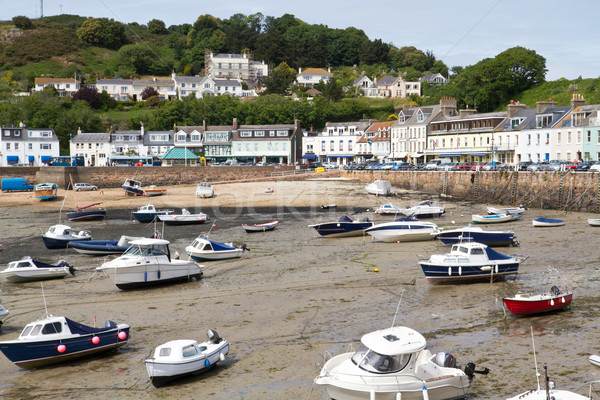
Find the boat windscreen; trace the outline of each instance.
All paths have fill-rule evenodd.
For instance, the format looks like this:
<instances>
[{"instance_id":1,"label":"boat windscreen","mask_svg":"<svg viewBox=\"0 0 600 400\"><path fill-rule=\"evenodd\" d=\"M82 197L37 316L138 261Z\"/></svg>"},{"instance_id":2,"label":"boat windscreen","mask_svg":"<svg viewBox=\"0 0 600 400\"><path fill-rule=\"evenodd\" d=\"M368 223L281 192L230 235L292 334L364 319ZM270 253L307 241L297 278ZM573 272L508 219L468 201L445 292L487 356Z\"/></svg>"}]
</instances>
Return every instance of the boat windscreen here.
<instances>
[{"instance_id":1,"label":"boat windscreen","mask_svg":"<svg viewBox=\"0 0 600 400\"><path fill-rule=\"evenodd\" d=\"M38 268L56 268L57 266L44 263L39 261L33 260L31 260L34 265Z\"/></svg>"},{"instance_id":2,"label":"boat windscreen","mask_svg":"<svg viewBox=\"0 0 600 400\"><path fill-rule=\"evenodd\" d=\"M346 215L345 215L339 218L338 222L352 222L352 219Z\"/></svg>"},{"instance_id":3,"label":"boat windscreen","mask_svg":"<svg viewBox=\"0 0 600 400\"><path fill-rule=\"evenodd\" d=\"M368 372L382 374L398 372L405 368L410 360L411 354L386 355L377 353L371 350L364 345L362 345L359 349L352 357L352 361L360 368Z\"/></svg>"}]
</instances>

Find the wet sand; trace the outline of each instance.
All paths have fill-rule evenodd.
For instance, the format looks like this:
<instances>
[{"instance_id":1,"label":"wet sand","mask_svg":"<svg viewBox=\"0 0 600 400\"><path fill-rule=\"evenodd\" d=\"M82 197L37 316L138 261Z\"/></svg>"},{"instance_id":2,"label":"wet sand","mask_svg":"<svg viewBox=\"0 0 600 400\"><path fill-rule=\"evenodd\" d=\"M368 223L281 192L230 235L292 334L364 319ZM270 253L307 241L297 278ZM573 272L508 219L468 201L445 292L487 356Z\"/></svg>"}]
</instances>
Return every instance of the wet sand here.
<instances>
[{"instance_id":1,"label":"wet sand","mask_svg":"<svg viewBox=\"0 0 600 400\"><path fill-rule=\"evenodd\" d=\"M389 201L402 207L433 196L406 192L390 199L367 196L362 183L344 180L318 180L310 181L215 185L215 199L195 199L193 186L168 187L167 195L153 198L127 197L120 188L88 193L67 193L64 210L101 200L108 211L107 221L68 223L75 228L90 229L95 239L118 238L121 234L150 235L155 226L135 222L130 211L149 202L160 208L185 208L205 211L216 224L209 235L213 240L244 243L251 249L241 260L210 262L201 281L133 291L119 291L108 277L94 272L104 258L83 256L71 250L46 250L41 239L41 233L57 222L62 200L39 204L30 193L0 194L0 221L1 265L27 255L52 263L64 258L79 269L75 277L43 282L48 312L88 324L109 319L131 325L131 339L126 346L106 355L32 371L19 369L0 354L0 397L4 398L119 399L173 398L250 399L328 399L325 389L313 385L325 352L336 354L358 344L362 334L390 326L401 298L396 325L406 325L424 334L432 351L450 351L463 366L469 360L492 370L488 376L476 376L471 391L473 399L502 399L536 386L530 331L534 328L539 368L546 362L558 388L574 390L585 382L600 379L600 369L588 363L587 356L600 352L597 336L600 228L587 226L588 215L529 209L519 221L483 228L515 231L521 247L497 248L502 253L527 255L517 278L491 284L428 285L417 263L418 257L449 251L438 242L386 243L372 241L370 237L323 239L308 224L336 220L343 214L370 209ZM211 371L159 389L150 385L143 361L158 344L177 338L205 339L209 327L231 342L230 358ZM16 339L24 325L45 315L39 282L19 284L2 283L2 303L12 313L0 332L0 340ZM503 312L502 297L521 291L548 290L552 284L575 290L570 310L528 318L515 318ZM434 220L439 226L466 225L473 213L484 213L485 206L441 200L448 213ZM185 255L184 248L201 232L208 232L212 224L164 228L164 237L172 242L171 249ZM272 232L246 234L239 225L279 219L280 226ZM560 228L532 228L531 220L540 216L565 219L566 225ZM548 266L558 267L563 280L546 280ZM380 222L392 219L365 211L362 215ZM336 209L322 210L321 204L338 204Z\"/></svg>"}]
</instances>

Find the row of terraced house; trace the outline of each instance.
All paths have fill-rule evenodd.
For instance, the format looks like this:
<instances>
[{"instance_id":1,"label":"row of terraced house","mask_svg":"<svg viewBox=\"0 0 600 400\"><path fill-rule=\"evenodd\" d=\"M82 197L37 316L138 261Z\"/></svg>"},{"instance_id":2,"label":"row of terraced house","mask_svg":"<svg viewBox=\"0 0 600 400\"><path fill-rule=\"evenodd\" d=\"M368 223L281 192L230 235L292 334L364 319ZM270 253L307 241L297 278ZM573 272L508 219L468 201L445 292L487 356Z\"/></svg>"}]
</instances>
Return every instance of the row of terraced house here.
<instances>
[{"instance_id":1,"label":"row of terraced house","mask_svg":"<svg viewBox=\"0 0 600 400\"><path fill-rule=\"evenodd\" d=\"M535 108L529 108L524 104L513 102L507 105L506 111L479 113L474 109L457 109L456 99L443 97L438 105L426 106L405 106L397 112L397 120L385 122L364 121L327 123L324 131L304 139L303 159L345 164L370 160L381 162L404 161L414 163L425 162L434 158L448 158L456 162L494 162L512 165L522 161L577 160L600 160L600 105L586 105L582 96L574 94L569 106L557 107L553 99L537 102Z\"/></svg>"}]
</instances>

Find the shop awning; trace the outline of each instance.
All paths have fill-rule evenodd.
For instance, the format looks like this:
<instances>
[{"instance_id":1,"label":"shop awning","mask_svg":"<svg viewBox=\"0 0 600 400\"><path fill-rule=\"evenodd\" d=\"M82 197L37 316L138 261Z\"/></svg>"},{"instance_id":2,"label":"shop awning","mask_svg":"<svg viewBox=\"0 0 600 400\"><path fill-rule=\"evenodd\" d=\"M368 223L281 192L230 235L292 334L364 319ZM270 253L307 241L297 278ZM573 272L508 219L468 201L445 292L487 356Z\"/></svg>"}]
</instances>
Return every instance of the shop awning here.
<instances>
[{"instance_id":1,"label":"shop awning","mask_svg":"<svg viewBox=\"0 0 600 400\"><path fill-rule=\"evenodd\" d=\"M19 160L19 156L7 156L7 162L18 162Z\"/></svg>"},{"instance_id":2,"label":"shop awning","mask_svg":"<svg viewBox=\"0 0 600 400\"><path fill-rule=\"evenodd\" d=\"M490 154L490 152L474 152L469 154L472 156L484 156L488 154Z\"/></svg>"},{"instance_id":3,"label":"shop awning","mask_svg":"<svg viewBox=\"0 0 600 400\"><path fill-rule=\"evenodd\" d=\"M309 160L316 160L317 158L318 157L314 154L305 154L301 157L304 159Z\"/></svg>"},{"instance_id":4,"label":"shop awning","mask_svg":"<svg viewBox=\"0 0 600 400\"><path fill-rule=\"evenodd\" d=\"M51 158L51 156L41 156L41 161L44 162L49 162Z\"/></svg>"},{"instance_id":5,"label":"shop awning","mask_svg":"<svg viewBox=\"0 0 600 400\"><path fill-rule=\"evenodd\" d=\"M331 155L326 157L329 159L330 158L352 158L355 156L353 155Z\"/></svg>"},{"instance_id":6,"label":"shop awning","mask_svg":"<svg viewBox=\"0 0 600 400\"><path fill-rule=\"evenodd\" d=\"M29 162L34 162L35 158L35 156L29 155L28 158Z\"/></svg>"},{"instance_id":7,"label":"shop awning","mask_svg":"<svg viewBox=\"0 0 600 400\"><path fill-rule=\"evenodd\" d=\"M405 158L408 154L408 152L399 152L401 153L393 154L394 159L395 158Z\"/></svg>"},{"instance_id":8,"label":"shop awning","mask_svg":"<svg viewBox=\"0 0 600 400\"><path fill-rule=\"evenodd\" d=\"M369 154L361 156L366 159L369 159L373 157L373 156L372 154Z\"/></svg>"}]
</instances>

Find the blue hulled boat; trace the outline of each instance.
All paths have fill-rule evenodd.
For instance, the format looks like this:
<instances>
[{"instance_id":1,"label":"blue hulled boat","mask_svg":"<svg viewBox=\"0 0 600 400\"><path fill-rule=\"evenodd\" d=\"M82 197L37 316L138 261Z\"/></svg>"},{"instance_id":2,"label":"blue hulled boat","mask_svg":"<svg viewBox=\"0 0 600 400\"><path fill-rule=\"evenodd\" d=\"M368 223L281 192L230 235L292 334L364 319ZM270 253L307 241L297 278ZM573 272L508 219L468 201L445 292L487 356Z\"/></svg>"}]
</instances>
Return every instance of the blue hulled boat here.
<instances>
[{"instance_id":1,"label":"blue hulled boat","mask_svg":"<svg viewBox=\"0 0 600 400\"><path fill-rule=\"evenodd\" d=\"M364 230L373 226L373 222L366 219L363 221L354 221L348 216L343 216L336 222L332 222L310 225L308 226L315 229L321 236L328 237L340 237L363 236L365 235Z\"/></svg>"},{"instance_id":2,"label":"blue hulled boat","mask_svg":"<svg viewBox=\"0 0 600 400\"><path fill-rule=\"evenodd\" d=\"M429 260L424 260L419 262L427 280L431 283L450 283L481 280L485 280L492 281L510 275L517 275L519 264L525 258L521 257L504 255L493 250L485 244L474 242L453 245L450 253L432 255Z\"/></svg>"},{"instance_id":3,"label":"blue hulled boat","mask_svg":"<svg viewBox=\"0 0 600 400\"><path fill-rule=\"evenodd\" d=\"M174 210L170 209L171 210L163 209L156 209L153 204L148 204L143 206L142 206L132 213L136 220L142 223L148 223L158 219L157 217L160 215L170 215L174 213Z\"/></svg>"},{"instance_id":4,"label":"blue hulled boat","mask_svg":"<svg viewBox=\"0 0 600 400\"><path fill-rule=\"evenodd\" d=\"M76 211L71 212L67 213L67 219L72 221L93 220L101 220L105 218L107 213L105 209L101 208L93 209L88 208L102 204L100 203L94 203L89 205L81 207L76 207Z\"/></svg>"},{"instance_id":5,"label":"blue hulled boat","mask_svg":"<svg viewBox=\"0 0 600 400\"><path fill-rule=\"evenodd\" d=\"M127 236L123 235L119 240L94 240L72 241L68 243L68 247L73 249L82 254L93 255L101 255L122 254L131 246L131 242L135 240L142 239L142 237Z\"/></svg>"},{"instance_id":6,"label":"blue hulled boat","mask_svg":"<svg viewBox=\"0 0 600 400\"><path fill-rule=\"evenodd\" d=\"M492 247L510 246L516 244L514 240L514 232L510 231L485 231L480 227L468 225L468 226L461 228L447 230L441 229L434 233L434 236L440 240L446 245L450 245L467 242L477 242L485 244Z\"/></svg>"},{"instance_id":7,"label":"blue hulled boat","mask_svg":"<svg viewBox=\"0 0 600 400\"><path fill-rule=\"evenodd\" d=\"M43 242L48 249L57 249L66 248L69 242L73 241L92 240L91 232L84 230L75 231L70 226L59 224L50 227L49 230L42 235Z\"/></svg>"},{"instance_id":8,"label":"blue hulled boat","mask_svg":"<svg viewBox=\"0 0 600 400\"><path fill-rule=\"evenodd\" d=\"M112 350L127 343L130 327L126 324L117 324L112 321L106 321L104 327L96 328L81 324L61 316L50 316L26 325L18 339L0 342L0 351L12 362L22 368L31 369L90 355L96 353Z\"/></svg>"},{"instance_id":9,"label":"blue hulled boat","mask_svg":"<svg viewBox=\"0 0 600 400\"><path fill-rule=\"evenodd\" d=\"M127 178L124 182L122 186L122 187L127 195L136 196L141 196L145 195L141 182L133 179Z\"/></svg>"}]
</instances>

